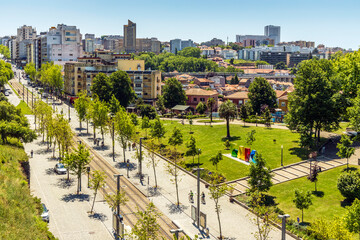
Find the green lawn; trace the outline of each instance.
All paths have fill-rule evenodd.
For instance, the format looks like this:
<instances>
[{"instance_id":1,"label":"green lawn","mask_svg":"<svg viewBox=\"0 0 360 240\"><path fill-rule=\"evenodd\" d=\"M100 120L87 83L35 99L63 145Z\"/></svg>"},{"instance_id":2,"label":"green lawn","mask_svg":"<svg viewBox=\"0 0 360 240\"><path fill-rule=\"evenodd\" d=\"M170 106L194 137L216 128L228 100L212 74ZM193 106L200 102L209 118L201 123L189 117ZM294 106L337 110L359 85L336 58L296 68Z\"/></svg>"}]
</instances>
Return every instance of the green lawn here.
<instances>
[{"instance_id":1,"label":"green lawn","mask_svg":"<svg viewBox=\"0 0 360 240\"><path fill-rule=\"evenodd\" d=\"M32 111L26 103L26 101L25 103L22 99L21 101L16 107L16 108L21 110L22 114L26 115L30 115L33 114Z\"/></svg>"},{"instance_id":2,"label":"green lawn","mask_svg":"<svg viewBox=\"0 0 360 240\"><path fill-rule=\"evenodd\" d=\"M205 123L210 123L210 120L199 120L196 122ZM224 122L224 120L212 120L212 122L216 123L220 122Z\"/></svg>"},{"instance_id":3,"label":"green lawn","mask_svg":"<svg viewBox=\"0 0 360 240\"><path fill-rule=\"evenodd\" d=\"M304 211L304 222L311 222L317 218L322 217L325 219L331 219L337 216L340 217L345 214L346 209L341 205L344 198L337 189L337 178L346 167L347 166L340 167L323 172L319 174L319 178L317 185L318 194L313 196L313 205L308 209ZM301 220L301 211L296 208L293 202L295 189L299 189L309 191L314 191L314 183L312 183L304 177L292 181L276 185L271 188L268 194L275 197L274 201L280 205L277 206L292 217L295 221L298 216ZM350 166L359 169L359 166Z\"/></svg>"},{"instance_id":4,"label":"green lawn","mask_svg":"<svg viewBox=\"0 0 360 240\"><path fill-rule=\"evenodd\" d=\"M293 133L289 130L269 128L259 127L251 127L239 125L231 125L230 128L232 139L231 143L235 146L241 145L246 146L246 134L252 130L256 130L255 136L256 140L251 148L259 151L265 158L272 169L280 166L281 162L281 144L284 148L284 164L286 165L300 161L306 157L307 153L298 146L299 134ZM204 125L193 125L192 130L198 146L202 151L200 158L200 162L204 164L202 166L212 171L216 171L215 167L208 160L219 151L226 153L230 153L230 150L225 150L224 144L226 133L226 125L202 126ZM243 164L229 158L225 157L218 165L218 172L222 173L226 178L228 180L232 180L249 175L248 174L249 166ZM190 135L189 133L190 129L188 124L183 125L174 121L163 121L166 130L165 139L161 141L166 144L169 136L175 126L182 130L184 143L180 148L180 152L186 152L186 143L189 141ZM192 163L192 157L184 157L187 163ZM195 162L197 162L197 157L195 157ZM273 138L277 141L274 143Z\"/></svg>"},{"instance_id":5,"label":"green lawn","mask_svg":"<svg viewBox=\"0 0 360 240\"><path fill-rule=\"evenodd\" d=\"M340 134L344 134L342 133L345 132L347 127L349 127L349 122L340 122L340 128L336 131L334 133L342 135Z\"/></svg>"}]
</instances>

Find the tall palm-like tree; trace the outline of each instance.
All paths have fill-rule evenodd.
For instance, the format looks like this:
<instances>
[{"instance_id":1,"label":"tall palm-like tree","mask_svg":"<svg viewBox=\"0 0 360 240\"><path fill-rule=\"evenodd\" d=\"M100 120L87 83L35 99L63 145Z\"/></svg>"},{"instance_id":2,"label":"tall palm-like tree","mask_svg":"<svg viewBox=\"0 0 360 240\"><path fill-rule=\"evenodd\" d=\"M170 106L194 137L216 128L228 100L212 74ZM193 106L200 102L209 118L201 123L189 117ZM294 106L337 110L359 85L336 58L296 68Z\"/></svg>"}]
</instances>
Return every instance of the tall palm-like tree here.
<instances>
[{"instance_id":1,"label":"tall palm-like tree","mask_svg":"<svg viewBox=\"0 0 360 240\"><path fill-rule=\"evenodd\" d=\"M210 124L212 121L212 114L213 108L215 104L215 99L213 98L209 98L207 101L207 107L210 111Z\"/></svg>"},{"instance_id":2,"label":"tall palm-like tree","mask_svg":"<svg viewBox=\"0 0 360 240\"><path fill-rule=\"evenodd\" d=\"M229 127L230 120L234 120L237 114L237 108L235 104L228 100L227 101L221 104L219 109L219 113L220 117L225 119L226 120L227 130L227 138L230 139L230 125Z\"/></svg>"}]
</instances>

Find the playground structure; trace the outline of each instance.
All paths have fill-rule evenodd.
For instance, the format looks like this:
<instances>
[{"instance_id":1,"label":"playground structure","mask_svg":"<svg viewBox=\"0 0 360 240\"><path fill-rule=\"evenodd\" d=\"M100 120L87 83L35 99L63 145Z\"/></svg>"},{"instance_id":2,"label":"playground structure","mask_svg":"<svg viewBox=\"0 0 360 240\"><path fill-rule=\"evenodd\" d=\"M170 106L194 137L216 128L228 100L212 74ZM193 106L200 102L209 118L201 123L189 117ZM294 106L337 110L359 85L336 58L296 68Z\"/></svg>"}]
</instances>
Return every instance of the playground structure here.
<instances>
[{"instance_id":1,"label":"playground structure","mask_svg":"<svg viewBox=\"0 0 360 240\"><path fill-rule=\"evenodd\" d=\"M231 155L231 156L247 162L251 162L255 164L257 163L256 160L255 153L256 155L256 150L251 150L250 148L246 148L240 145L238 149L233 149Z\"/></svg>"}]
</instances>

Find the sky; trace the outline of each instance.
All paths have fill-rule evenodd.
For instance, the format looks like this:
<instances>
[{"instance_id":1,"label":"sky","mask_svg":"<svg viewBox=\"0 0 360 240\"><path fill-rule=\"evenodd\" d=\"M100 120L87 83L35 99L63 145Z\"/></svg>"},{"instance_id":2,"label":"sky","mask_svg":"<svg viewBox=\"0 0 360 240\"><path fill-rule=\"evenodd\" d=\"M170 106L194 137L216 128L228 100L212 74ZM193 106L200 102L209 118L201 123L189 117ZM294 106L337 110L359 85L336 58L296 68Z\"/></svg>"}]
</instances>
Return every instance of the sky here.
<instances>
[{"instance_id":1,"label":"sky","mask_svg":"<svg viewBox=\"0 0 360 240\"><path fill-rule=\"evenodd\" d=\"M9 1L1 0L0 29L0 36L11 35L16 35L16 29L23 25L29 25L35 27L38 33L46 31L51 27L61 23L77 26L82 34L93 33L97 36L106 35L123 35L123 26L129 19L137 24L137 37L156 37L161 41L168 41L175 38L190 39L198 43L210 40L215 37L225 41L234 42L236 35L256 34L260 35L264 34L264 26L269 25L281 26L281 41L294 41L298 40L315 41L316 46L321 43L331 47L351 48L356 51L360 45L360 16L359 12L360 6L359 0L274 0L228 0L224 1L214 0L183 0L179 1L167 0L68 0L13 0Z\"/></svg>"}]
</instances>

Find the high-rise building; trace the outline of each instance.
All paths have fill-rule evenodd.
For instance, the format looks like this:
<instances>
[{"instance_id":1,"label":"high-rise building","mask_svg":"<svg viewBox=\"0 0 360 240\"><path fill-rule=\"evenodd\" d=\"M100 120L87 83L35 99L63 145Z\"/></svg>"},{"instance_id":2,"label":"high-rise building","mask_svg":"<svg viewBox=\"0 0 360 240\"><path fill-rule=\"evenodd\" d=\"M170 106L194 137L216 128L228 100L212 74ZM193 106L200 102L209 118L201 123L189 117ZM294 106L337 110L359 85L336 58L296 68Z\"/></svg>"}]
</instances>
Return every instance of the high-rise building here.
<instances>
[{"instance_id":1,"label":"high-rise building","mask_svg":"<svg viewBox=\"0 0 360 240\"><path fill-rule=\"evenodd\" d=\"M264 35L268 37L269 38L274 39L274 42L276 46L279 42L280 44L280 26L268 25L264 27Z\"/></svg>"},{"instance_id":2,"label":"high-rise building","mask_svg":"<svg viewBox=\"0 0 360 240\"><path fill-rule=\"evenodd\" d=\"M87 33L85 35L85 39L90 39L95 40L95 34L91 34Z\"/></svg>"},{"instance_id":3,"label":"high-rise building","mask_svg":"<svg viewBox=\"0 0 360 240\"><path fill-rule=\"evenodd\" d=\"M174 52L179 51L185 48L186 47L195 47L195 45L193 41L189 39L190 40L172 39L174 40L170 40L170 49L171 53L176 53Z\"/></svg>"},{"instance_id":4,"label":"high-rise building","mask_svg":"<svg viewBox=\"0 0 360 240\"><path fill-rule=\"evenodd\" d=\"M36 29L33 29L32 26L28 26L24 25L23 26L17 29L17 41L20 42L24 40L34 40L36 37Z\"/></svg>"},{"instance_id":5,"label":"high-rise building","mask_svg":"<svg viewBox=\"0 0 360 240\"><path fill-rule=\"evenodd\" d=\"M126 25L124 25L124 43L125 51L129 53L135 52L136 50L136 23L131 22L133 21L128 20L128 24Z\"/></svg>"}]
</instances>

